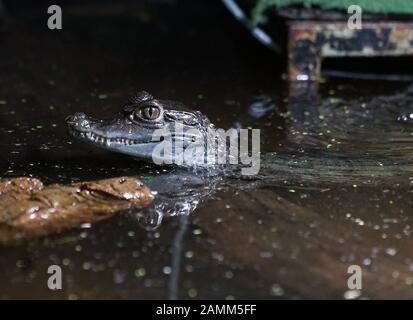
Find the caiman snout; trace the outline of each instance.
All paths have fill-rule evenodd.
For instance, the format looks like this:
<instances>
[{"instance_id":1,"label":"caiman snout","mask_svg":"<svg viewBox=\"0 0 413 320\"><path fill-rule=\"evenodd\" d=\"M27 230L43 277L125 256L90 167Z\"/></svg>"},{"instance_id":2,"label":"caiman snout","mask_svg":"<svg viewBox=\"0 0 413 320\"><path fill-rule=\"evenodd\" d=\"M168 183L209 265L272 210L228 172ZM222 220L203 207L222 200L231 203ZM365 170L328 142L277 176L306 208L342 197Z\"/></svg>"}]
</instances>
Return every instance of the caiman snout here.
<instances>
[{"instance_id":1,"label":"caiman snout","mask_svg":"<svg viewBox=\"0 0 413 320\"><path fill-rule=\"evenodd\" d=\"M68 126L76 128L85 130L90 129L90 123L88 119L87 118L86 114L82 113L83 112L79 112L69 116L65 119Z\"/></svg>"}]
</instances>

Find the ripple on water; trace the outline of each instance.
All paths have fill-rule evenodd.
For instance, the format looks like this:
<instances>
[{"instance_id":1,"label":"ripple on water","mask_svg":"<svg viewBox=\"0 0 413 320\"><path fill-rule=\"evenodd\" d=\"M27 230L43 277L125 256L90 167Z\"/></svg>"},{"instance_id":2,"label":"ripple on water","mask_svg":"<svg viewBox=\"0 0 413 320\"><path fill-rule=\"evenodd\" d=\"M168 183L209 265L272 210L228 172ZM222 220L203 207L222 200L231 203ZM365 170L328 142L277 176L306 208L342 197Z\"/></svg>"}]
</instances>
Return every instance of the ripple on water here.
<instances>
[{"instance_id":1,"label":"ripple on water","mask_svg":"<svg viewBox=\"0 0 413 320\"><path fill-rule=\"evenodd\" d=\"M288 141L305 149L321 148L348 153L373 154L383 156L411 156L413 149L413 127L408 123L403 123L398 120L401 115L409 113L412 109L413 101L413 85L405 91L394 95L374 97L370 102L347 102L336 99L325 99L320 105L310 106L313 110L306 113L306 117L300 120L293 114L287 137Z\"/></svg>"},{"instance_id":2,"label":"ripple on water","mask_svg":"<svg viewBox=\"0 0 413 320\"><path fill-rule=\"evenodd\" d=\"M405 91L394 95L376 97L367 103L359 102L346 103L337 99L326 99L320 104L309 105L303 110L292 110L286 130L286 151L275 153L269 153L263 156L261 163L261 170L259 178L268 183L299 182L317 184L338 184L354 186L379 184L384 185L412 185L413 149L413 126L408 123L398 121L400 114L411 109L413 102L413 85Z\"/></svg>"}]
</instances>

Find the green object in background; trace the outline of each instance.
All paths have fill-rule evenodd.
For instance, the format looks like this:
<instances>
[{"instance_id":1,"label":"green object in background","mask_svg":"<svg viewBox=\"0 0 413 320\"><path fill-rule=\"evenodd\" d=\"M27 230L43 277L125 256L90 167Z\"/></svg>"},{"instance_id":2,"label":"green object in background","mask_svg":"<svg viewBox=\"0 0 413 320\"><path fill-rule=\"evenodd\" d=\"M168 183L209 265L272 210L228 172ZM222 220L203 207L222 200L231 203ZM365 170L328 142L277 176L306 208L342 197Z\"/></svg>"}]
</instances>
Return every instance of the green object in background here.
<instances>
[{"instance_id":1,"label":"green object in background","mask_svg":"<svg viewBox=\"0 0 413 320\"><path fill-rule=\"evenodd\" d=\"M314 6L318 6L327 9L332 9L347 10L348 7L352 5L359 5L363 11L373 13L409 14L413 14L413 0L258 0L252 12L252 23L255 25L266 22L266 18L264 12L270 7L274 7L278 8L293 5L301 5L307 8Z\"/></svg>"}]
</instances>

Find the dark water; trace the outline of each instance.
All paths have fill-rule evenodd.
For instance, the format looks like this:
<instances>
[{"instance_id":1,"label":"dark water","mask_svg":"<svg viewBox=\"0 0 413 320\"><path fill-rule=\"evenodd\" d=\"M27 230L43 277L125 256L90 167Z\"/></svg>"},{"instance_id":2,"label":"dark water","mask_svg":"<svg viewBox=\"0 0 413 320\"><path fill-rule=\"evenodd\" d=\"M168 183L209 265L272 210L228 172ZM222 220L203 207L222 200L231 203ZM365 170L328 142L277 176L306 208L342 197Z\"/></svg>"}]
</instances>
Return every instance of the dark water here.
<instances>
[{"instance_id":1,"label":"dark water","mask_svg":"<svg viewBox=\"0 0 413 320\"><path fill-rule=\"evenodd\" d=\"M221 299L266 298L413 298L412 211L412 196L410 164L413 128L395 121L399 112L411 108L410 98L405 95L379 101L372 99L378 95L391 95L403 89L402 83L384 84L378 82L330 81L321 85L319 95L288 89L281 77L282 61L247 37L218 3L204 1L198 6L173 5L166 2L156 5L76 5L64 6L64 28L60 32L46 29L45 8L14 9L8 25L0 36L0 141L2 154L0 168L2 177L29 175L41 178L46 183L76 181L122 175L137 175L160 193L154 207L142 212L129 212L87 228L81 228L16 247L0 248L0 298L214 298ZM176 172L156 167L72 141L65 132L64 117L78 110L102 118L112 116L136 89L145 89L157 97L179 100L202 111L218 126L225 128L237 122L261 129L262 150L318 159L318 167L307 175L278 158L278 167L260 183L215 177L206 180L188 173ZM347 268L355 263L363 269L363 288L361 294L347 289ZM63 268L63 291L52 291L47 288L47 267L57 263ZM247 108L260 94L270 97L275 106L256 120ZM357 170L364 162L372 161L374 169L381 160L391 174L380 176L361 177ZM333 154L345 154L344 162L334 160ZM334 183L325 176L336 177L344 172L344 176ZM178 212L191 214L170 217Z\"/></svg>"}]
</instances>

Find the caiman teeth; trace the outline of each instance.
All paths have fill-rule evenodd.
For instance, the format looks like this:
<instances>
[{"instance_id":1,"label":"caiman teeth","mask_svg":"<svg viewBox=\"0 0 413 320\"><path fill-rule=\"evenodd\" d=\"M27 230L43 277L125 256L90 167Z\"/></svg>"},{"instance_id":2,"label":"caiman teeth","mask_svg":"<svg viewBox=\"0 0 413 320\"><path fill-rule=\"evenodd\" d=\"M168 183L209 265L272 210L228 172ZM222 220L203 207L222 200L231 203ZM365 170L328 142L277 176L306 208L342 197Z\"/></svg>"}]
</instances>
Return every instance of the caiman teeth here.
<instances>
[{"instance_id":1,"label":"caiman teeth","mask_svg":"<svg viewBox=\"0 0 413 320\"><path fill-rule=\"evenodd\" d=\"M91 132L84 132L76 130L73 130L72 132L74 136L82 138L84 138L95 143L110 145L112 143L120 143L125 145L129 145L138 144L139 142L138 140L123 138L107 138L103 136L101 136Z\"/></svg>"}]
</instances>

